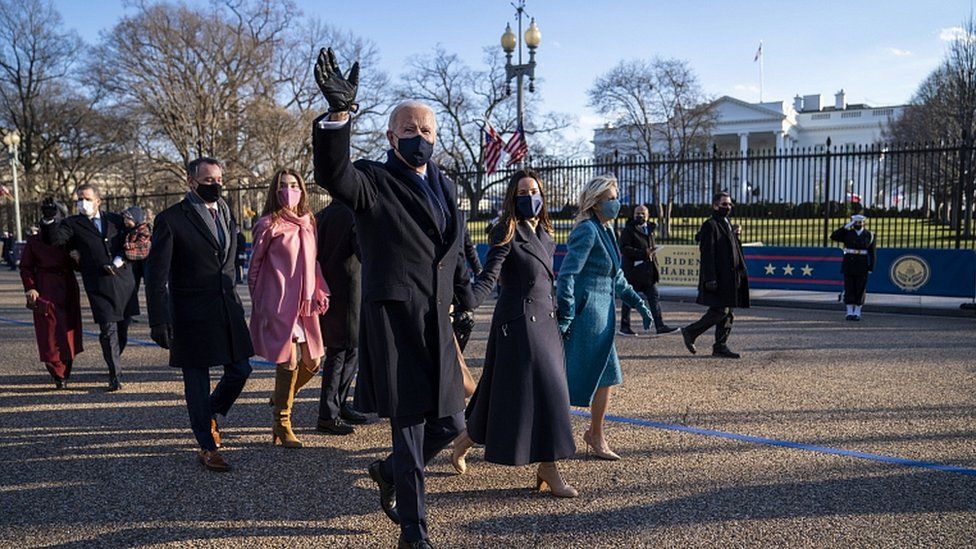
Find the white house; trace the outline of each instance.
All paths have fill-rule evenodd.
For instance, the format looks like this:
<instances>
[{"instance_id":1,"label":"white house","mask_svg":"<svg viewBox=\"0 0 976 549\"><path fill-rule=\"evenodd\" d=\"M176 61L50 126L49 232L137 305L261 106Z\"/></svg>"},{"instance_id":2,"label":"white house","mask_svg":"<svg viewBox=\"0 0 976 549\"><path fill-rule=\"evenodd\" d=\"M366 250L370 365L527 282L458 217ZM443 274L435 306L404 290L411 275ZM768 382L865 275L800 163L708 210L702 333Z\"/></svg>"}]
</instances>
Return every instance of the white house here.
<instances>
[{"instance_id":1,"label":"white house","mask_svg":"<svg viewBox=\"0 0 976 549\"><path fill-rule=\"evenodd\" d=\"M750 103L726 95L716 100L717 123L712 133L712 141L720 153L739 153L742 158L782 155L787 156L802 150L823 151L828 137L835 148L843 149L854 145L871 145L879 142L887 125L902 113L904 106L871 107L864 104L847 104L845 93L842 89L836 94L833 105L825 105L821 94L796 96L792 104L782 101ZM767 200L799 202L818 199L814 184L802 189L791 183L797 179L783 162L771 167L769 162L750 160L737 163L739 170L733 177L740 189L739 199L745 199L751 189L761 187L767 191L762 195ZM639 146L628 134L625 128L608 124L596 130L593 141L595 158L639 155ZM837 173L838 181L848 181L845 173ZM873 196L872 188L861 190L867 196ZM844 185L837 185L842 194Z\"/></svg>"}]
</instances>

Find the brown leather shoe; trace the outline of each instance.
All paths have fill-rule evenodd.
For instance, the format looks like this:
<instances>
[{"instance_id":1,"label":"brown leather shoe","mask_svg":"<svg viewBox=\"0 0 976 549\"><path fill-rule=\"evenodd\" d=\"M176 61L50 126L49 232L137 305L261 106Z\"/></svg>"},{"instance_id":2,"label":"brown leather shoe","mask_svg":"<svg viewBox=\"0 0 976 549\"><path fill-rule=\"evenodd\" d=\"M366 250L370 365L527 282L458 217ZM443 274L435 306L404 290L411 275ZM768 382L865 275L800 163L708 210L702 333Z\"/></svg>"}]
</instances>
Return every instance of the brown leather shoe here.
<instances>
[{"instance_id":1,"label":"brown leather shoe","mask_svg":"<svg viewBox=\"0 0 976 549\"><path fill-rule=\"evenodd\" d=\"M231 470L231 466L218 451L214 451L200 450L198 454L198 459L208 470L216 472L227 472Z\"/></svg>"},{"instance_id":2,"label":"brown leather shoe","mask_svg":"<svg viewBox=\"0 0 976 549\"><path fill-rule=\"evenodd\" d=\"M217 448L221 448L221 437L218 424L215 416L211 418L210 427L212 437Z\"/></svg>"}]
</instances>

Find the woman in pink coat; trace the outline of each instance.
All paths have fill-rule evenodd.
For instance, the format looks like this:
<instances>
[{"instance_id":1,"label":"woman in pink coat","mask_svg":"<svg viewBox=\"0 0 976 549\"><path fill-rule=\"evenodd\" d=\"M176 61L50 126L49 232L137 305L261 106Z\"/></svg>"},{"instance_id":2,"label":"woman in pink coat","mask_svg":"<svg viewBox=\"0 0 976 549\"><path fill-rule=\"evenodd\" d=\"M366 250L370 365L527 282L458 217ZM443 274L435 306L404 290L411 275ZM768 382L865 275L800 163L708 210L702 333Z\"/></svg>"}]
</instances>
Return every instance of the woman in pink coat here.
<instances>
[{"instance_id":1,"label":"woman in pink coat","mask_svg":"<svg viewBox=\"0 0 976 549\"><path fill-rule=\"evenodd\" d=\"M299 173L289 168L276 172L271 184L262 216L253 228L253 248L248 277L248 283L252 299L250 331L256 353L277 365L273 397L273 444L299 449L302 445L292 432L290 417L295 395L317 372L324 349L318 316L327 310L329 293L317 260L315 221L308 208L305 182Z\"/></svg>"}]
</instances>

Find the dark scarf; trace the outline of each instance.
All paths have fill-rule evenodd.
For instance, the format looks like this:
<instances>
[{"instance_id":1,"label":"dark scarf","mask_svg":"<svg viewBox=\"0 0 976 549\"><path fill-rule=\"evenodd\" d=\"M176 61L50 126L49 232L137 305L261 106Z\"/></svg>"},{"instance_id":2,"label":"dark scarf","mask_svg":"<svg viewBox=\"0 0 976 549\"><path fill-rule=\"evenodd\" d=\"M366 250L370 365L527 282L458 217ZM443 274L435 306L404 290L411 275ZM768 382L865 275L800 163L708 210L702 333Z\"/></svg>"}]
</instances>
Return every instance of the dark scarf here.
<instances>
[{"instance_id":1,"label":"dark scarf","mask_svg":"<svg viewBox=\"0 0 976 549\"><path fill-rule=\"evenodd\" d=\"M447 231L448 223L453 221L450 210L447 206L447 194L446 190L447 180L433 162L428 162L426 169L426 179L408 166L396 156L393 150L389 150L386 165L389 170L414 184L426 197L430 211L442 235Z\"/></svg>"}]
</instances>

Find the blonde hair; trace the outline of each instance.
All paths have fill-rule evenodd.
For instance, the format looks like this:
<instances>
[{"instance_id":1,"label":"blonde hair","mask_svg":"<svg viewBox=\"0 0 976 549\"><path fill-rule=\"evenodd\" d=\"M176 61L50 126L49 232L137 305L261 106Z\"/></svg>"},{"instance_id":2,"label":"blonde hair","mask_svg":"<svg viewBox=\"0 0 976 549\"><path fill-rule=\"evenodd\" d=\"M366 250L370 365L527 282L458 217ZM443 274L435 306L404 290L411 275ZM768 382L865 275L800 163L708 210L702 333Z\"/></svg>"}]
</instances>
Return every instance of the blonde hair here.
<instances>
[{"instance_id":1,"label":"blonde hair","mask_svg":"<svg viewBox=\"0 0 976 549\"><path fill-rule=\"evenodd\" d=\"M577 202L579 208L575 218L575 223L578 224L585 221L591 217L593 208L601 201L600 197L607 191L611 189L617 189L618 185L617 180L613 175L607 174L597 176L584 185Z\"/></svg>"}]
</instances>

